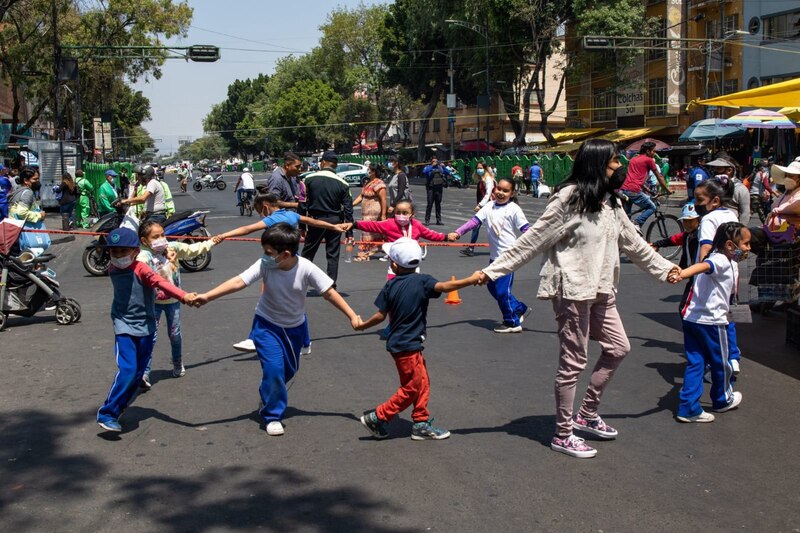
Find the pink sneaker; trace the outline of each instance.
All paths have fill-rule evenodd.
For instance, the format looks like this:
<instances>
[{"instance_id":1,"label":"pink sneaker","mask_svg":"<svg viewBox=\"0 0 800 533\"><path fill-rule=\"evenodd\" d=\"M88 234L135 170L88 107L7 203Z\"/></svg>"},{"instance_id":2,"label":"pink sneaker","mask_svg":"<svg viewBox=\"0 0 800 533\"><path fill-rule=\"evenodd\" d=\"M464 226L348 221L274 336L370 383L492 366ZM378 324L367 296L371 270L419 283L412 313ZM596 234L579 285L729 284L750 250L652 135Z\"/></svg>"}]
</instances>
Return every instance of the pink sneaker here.
<instances>
[{"instance_id":1,"label":"pink sneaker","mask_svg":"<svg viewBox=\"0 0 800 533\"><path fill-rule=\"evenodd\" d=\"M574 428L587 432L608 440L616 438L618 434L617 430L609 426L598 416L592 419L586 418L579 414L574 416L573 423Z\"/></svg>"},{"instance_id":2,"label":"pink sneaker","mask_svg":"<svg viewBox=\"0 0 800 533\"><path fill-rule=\"evenodd\" d=\"M597 450L585 444L584 440L571 434L567 437L562 438L557 436L554 436L551 442L551 449L578 458L592 458L596 456Z\"/></svg>"}]
</instances>

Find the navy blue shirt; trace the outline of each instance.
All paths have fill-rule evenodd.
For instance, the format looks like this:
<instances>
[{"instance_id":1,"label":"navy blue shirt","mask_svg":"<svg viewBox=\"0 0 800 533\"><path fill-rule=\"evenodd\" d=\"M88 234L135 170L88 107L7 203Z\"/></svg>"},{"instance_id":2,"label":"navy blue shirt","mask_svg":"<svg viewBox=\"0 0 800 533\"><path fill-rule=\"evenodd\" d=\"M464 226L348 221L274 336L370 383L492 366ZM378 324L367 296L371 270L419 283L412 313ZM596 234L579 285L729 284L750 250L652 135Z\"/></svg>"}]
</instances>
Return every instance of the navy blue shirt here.
<instances>
[{"instance_id":1,"label":"navy blue shirt","mask_svg":"<svg viewBox=\"0 0 800 533\"><path fill-rule=\"evenodd\" d=\"M375 304L380 311L389 314L389 332L386 345L389 352L395 354L402 352L417 351L423 350L423 335L425 334L428 305L429 298L438 298L442 293L435 291L436 279L426 274L411 273L398 276L387 282L375 300Z\"/></svg>"}]
</instances>

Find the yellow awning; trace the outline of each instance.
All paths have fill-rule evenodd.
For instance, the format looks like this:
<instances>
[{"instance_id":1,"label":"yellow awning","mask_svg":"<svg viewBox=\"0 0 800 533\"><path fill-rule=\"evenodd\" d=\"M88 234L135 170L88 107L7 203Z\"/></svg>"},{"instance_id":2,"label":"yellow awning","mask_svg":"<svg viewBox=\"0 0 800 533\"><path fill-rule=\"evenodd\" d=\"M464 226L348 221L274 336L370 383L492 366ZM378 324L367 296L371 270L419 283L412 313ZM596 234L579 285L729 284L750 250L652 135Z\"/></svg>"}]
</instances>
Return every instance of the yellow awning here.
<instances>
[{"instance_id":1,"label":"yellow awning","mask_svg":"<svg viewBox=\"0 0 800 533\"><path fill-rule=\"evenodd\" d=\"M658 127L648 127L632 129L619 129L608 133L598 137L597 138L611 141L617 143L629 140L645 137L657 131L665 129L665 127L662 126Z\"/></svg>"},{"instance_id":2,"label":"yellow awning","mask_svg":"<svg viewBox=\"0 0 800 533\"><path fill-rule=\"evenodd\" d=\"M694 105L700 105L730 107L778 108L787 107L796 107L800 101L800 78L799 78L752 89L704 100L697 100L689 103L688 110Z\"/></svg>"},{"instance_id":3,"label":"yellow awning","mask_svg":"<svg viewBox=\"0 0 800 533\"><path fill-rule=\"evenodd\" d=\"M582 129L567 129L553 134L554 139L559 143L566 142L588 136L602 130L602 128L584 128Z\"/></svg>"},{"instance_id":4,"label":"yellow awning","mask_svg":"<svg viewBox=\"0 0 800 533\"><path fill-rule=\"evenodd\" d=\"M797 121L800 120L800 107L785 107L777 111L784 115L791 120Z\"/></svg>"}]
</instances>

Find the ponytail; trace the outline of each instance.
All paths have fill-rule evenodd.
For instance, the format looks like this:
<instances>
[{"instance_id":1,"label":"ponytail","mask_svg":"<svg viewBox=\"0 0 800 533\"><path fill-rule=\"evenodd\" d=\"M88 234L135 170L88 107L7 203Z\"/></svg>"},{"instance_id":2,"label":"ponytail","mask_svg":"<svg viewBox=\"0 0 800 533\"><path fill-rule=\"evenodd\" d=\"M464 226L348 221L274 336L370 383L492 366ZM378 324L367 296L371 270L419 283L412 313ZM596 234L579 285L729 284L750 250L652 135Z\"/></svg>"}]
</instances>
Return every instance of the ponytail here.
<instances>
[{"instance_id":1,"label":"ponytail","mask_svg":"<svg viewBox=\"0 0 800 533\"><path fill-rule=\"evenodd\" d=\"M741 240L743 231L747 227L739 222L728 222L722 224L718 227L712 242L712 247L708 254L701 259L703 260L707 259L712 252L723 252L725 244L730 240L737 244Z\"/></svg>"},{"instance_id":2,"label":"ponytail","mask_svg":"<svg viewBox=\"0 0 800 533\"><path fill-rule=\"evenodd\" d=\"M695 190L705 190L710 200L719 197L722 205L732 200L734 191L734 181L726 175L720 175L715 178L703 181L696 186Z\"/></svg>"}]
</instances>

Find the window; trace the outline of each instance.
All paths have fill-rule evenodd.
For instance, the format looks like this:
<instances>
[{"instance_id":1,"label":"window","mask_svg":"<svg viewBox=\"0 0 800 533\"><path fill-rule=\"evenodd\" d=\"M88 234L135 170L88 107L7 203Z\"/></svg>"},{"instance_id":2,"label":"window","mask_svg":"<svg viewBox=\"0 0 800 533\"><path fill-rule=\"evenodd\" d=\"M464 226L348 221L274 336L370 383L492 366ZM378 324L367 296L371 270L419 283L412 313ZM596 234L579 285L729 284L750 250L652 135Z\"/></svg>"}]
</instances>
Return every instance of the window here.
<instances>
[{"instance_id":1,"label":"window","mask_svg":"<svg viewBox=\"0 0 800 533\"><path fill-rule=\"evenodd\" d=\"M718 80L709 82L709 98L714 98L720 96L724 94L730 94L739 91L739 79L733 79L731 80L725 80L724 85L724 92L720 94L720 84Z\"/></svg>"},{"instance_id":2,"label":"window","mask_svg":"<svg viewBox=\"0 0 800 533\"><path fill-rule=\"evenodd\" d=\"M440 119L433 119L433 125L432 132L439 132L441 131L440 124Z\"/></svg>"},{"instance_id":3,"label":"window","mask_svg":"<svg viewBox=\"0 0 800 533\"><path fill-rule=\"evenodd\" d=\"M765 40L793 40L800 39L800 11L788 13L763 18L764 36Z\"/></svg>"},{"instance_id":4,"label":"window","mask_svg":"<svg viewBox=\"0 0 800 533\"><path fill-rule=\"evenodd\" d=\"M666 105L667 101L666 94L666 78L655 78L648 80L647 93L648 102L647 115L653 117L665 116L666 112Z\"/></svg>"},{"instance_id":5,"label":"window","mask_svg":"<svg viewBox=\"0 0 800 533\"><path fill-rule=\"evenodd\" d=\"M578 107L578 99L569 99L566 101L567 111L567 118L579 118Z\"/></svg>"},{"instance_id":6,"label":"window","mask_svg":"<svg viewBox=\"0 0 800 533\"><path fill-rule=\"evenodd\" d=\"M735 32L740 29L739 26L739 14L733 14L725 16L724 21L724 33L727 34L731 32Z\"/></svg>"},{"instance_id":7,"label":"window","mask_svg":"<svg viewBox=\"0 0 800 533\"><path fill-rule=\"evenodd\" d=\"M661 18L659 22L659 26L654 35L661 39L655 39L649 42L647 46L658 47L661 49L647 49L647 61L662 59L666 57L667 40L663 40L666 36L666 19Z\"/></svg>"},{"instance_id":8,"label":"window","mask_svg":"<svg viewBox=\"0 0 800 533\"><path fill-rule=\"evenodd\" d=\"M616 119L616 92L607 88L597 88L593 90L593 106L592 121L610 121Z\"/></svg>"},{"instance_id":9,"label":"window","mask_svg":"<svg viewBox=\"0 0 800 533\"><path fill-rule=\"evenodd\" d=\"M739 91L739 79L733 79L731 80L726 80L724 83L725 88L724 89L724 94L729 94L734 93Z\"/></svg>"}]
</instances>

